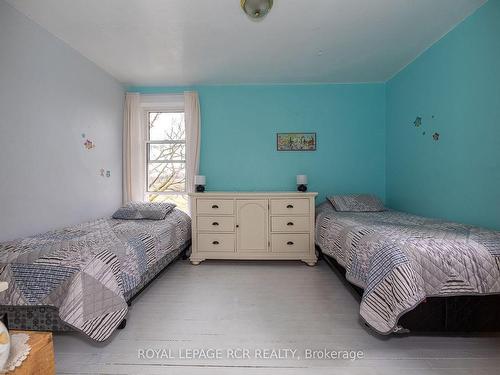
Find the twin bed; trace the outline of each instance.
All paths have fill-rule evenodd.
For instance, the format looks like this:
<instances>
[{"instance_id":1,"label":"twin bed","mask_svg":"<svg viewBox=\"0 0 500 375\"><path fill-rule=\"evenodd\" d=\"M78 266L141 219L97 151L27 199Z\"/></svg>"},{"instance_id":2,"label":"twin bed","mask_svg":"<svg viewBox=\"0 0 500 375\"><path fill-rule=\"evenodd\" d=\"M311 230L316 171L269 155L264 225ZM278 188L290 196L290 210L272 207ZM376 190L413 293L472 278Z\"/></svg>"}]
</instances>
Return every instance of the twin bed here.
<instances>
[{"instance_id":1,"label":"twin bed","mask_svg":"<svg viewBox=\"0 0 500 375\"><path fill-rule=\"evenodd\" d=\"M178 209L172 209L160 220L143 220L105 218L27 238L0 244L0 280L9 282L8 290L0 294L0 313L7 316L9 328L58 331L77 330L95 341L104 341L123 323L128 310L128 304L140 290L189 246L191 235L190 217Z\"/></svg>"},{"instance_id":2,"label":"twin bed","mask_svg":"<svg viewBox=\"0 0 500 375\"><path fill-rule=\"evenodd\" d=\"M499 330L498 316L500 309L500 284L500 232L488 230L466 225L421 217L391 210L367 212L338 212L328 199L317 207L316 220L316 243L326 259L340 266L347 280L361 292L360 317L379 334L406 331L409 327L402 324L416 325L420 331L456 331ZM456 324L455 319L461 320L463 324ZM427 324L421 324L423 320L428 320ZM470 321L471 316L478 322Z\"/></svg>"}]
</instances>

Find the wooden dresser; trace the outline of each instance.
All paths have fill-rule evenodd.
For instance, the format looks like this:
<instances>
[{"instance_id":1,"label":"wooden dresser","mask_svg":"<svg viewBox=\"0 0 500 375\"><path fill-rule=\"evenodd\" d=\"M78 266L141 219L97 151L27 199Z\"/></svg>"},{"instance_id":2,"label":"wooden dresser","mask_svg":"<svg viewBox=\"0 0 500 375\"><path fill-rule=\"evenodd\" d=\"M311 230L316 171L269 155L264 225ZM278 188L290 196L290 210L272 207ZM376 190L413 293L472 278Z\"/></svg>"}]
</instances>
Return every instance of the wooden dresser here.
<instances>
[{"instance_id":1,"label":"wooden dresser","mask_svg":"<svg viewBox=\"0 0 500 375\"><path fill-rule=\"evenodd\" d=\"M192 253L190 259L191 263L196 265L207 259L300 260L312 266L317 262L314 243L315 197L318 193L310 192L303 193L297 192L206 192L189 194L192 213Z\"/></svg>"}]
</instances>

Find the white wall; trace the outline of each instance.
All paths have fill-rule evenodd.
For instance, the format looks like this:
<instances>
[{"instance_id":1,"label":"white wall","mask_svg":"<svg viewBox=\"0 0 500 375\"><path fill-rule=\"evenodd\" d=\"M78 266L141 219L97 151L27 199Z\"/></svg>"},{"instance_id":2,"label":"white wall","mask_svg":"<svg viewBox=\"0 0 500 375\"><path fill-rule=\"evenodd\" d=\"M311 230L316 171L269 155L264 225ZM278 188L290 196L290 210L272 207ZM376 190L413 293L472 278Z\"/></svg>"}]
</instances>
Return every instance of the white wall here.
<instances>
[{"instance_id":1,"label":"white wall","mask_svg":"<svg viewBox=\"0 0 500 375\"><path fill-rule=\"evenodd\" d=\"M33 234L111 214L121 203L121 149L123 100L124 90L116 81L88 60L5 3L0 0L0 241ZM95 142L96 148L87 151L83 145L82 133ZM101 177L98 172L102 168L111 171L111 178Z\"/></svg>"}]
</instances>

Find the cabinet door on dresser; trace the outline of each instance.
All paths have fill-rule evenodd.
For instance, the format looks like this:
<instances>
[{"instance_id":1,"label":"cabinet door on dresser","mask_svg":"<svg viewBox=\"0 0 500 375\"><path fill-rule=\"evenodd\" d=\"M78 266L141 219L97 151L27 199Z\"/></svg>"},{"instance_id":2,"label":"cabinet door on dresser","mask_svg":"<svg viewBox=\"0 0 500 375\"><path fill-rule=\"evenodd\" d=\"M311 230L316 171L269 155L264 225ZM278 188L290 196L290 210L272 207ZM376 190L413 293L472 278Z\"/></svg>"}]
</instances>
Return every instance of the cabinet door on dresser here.
<instances>
[{"instance_id":1,"label":"cabinet door on dresser","mask_svg":"<svg viewBox=\"0 0 500 375\"><path fill-rule=\"evenodd\" d=\"M236 252L268 252L268 216L268 200L262 200L251 199L247 200L236 200L236 219L237 237Z\"/></svg>"}]
</instances>

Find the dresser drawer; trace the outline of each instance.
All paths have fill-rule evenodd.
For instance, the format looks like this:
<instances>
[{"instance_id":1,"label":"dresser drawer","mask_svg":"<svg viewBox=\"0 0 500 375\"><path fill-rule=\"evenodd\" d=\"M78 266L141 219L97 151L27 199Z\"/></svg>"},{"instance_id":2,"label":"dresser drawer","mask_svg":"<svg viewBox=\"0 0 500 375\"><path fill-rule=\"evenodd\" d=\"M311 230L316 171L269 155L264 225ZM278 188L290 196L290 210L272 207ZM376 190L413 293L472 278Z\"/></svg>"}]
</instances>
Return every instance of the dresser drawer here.
<instances>
[{"instance_id":1,"label":"dresser drawer","mask_svg":"<svg viewBox=\"0 0 500 375\"><path fill-rule=\"evenodd\" d=\"M200 214L219 215L217 214L225 215L229 215L234 213L234 204L233 200L215 199L197 199L197 213Z\"/></svg>"},{"instance_id":2,"label":"dresser drawer","mask_svg":"<svg viewBox=\"0 0 500 375\"><path fill-rule=\"evenodd\" d=\"M230 216L201 216L197 218L197 226L199 231L224 232L234 232L234 217Z\"/></svg>"},{"instance_id":3,"label":"dresser drawer","mask_svg":"<svg viewBox=\"0 0 500 375\"><path fill-rule=\"evenodd\" d=\"M271 199L271 214L276 215L284 215L305 214L309 214L309 199L293 198L289 199Z\"/></svg>"},{"instance_id":4,"label":"dresser drawer","mask_svg":"<svg viewBox=\"0 0 500 375\"><path fill-rule=\"evenodd\" d=\"M215 252L219 251L228 252L235 252L235 234L203 233L198 233L198 242L197 246L199 252Z\"/></svg>"},{"instance_id":5,"label":"dresser drawer","mask_svg":"<svg viewBox=\"0 0 500 375\"><path fill-rule=\"evenodd\" d=\"M309 252L309 234L271 234L271 251L276 253L287 252Z\"/></svg>"},{"instance_id":6,"label":"dresser drawer","mask_svg":"<svg viewBox=\"0 0 500 375\"><path fill-rule=\"evenodd\" d=\"M310 228L309 225L309 217L301 216L281 216L277 217L272 217L271 222L271 227L273 232L309 232Z\"/></svg>"}]
</instances>

